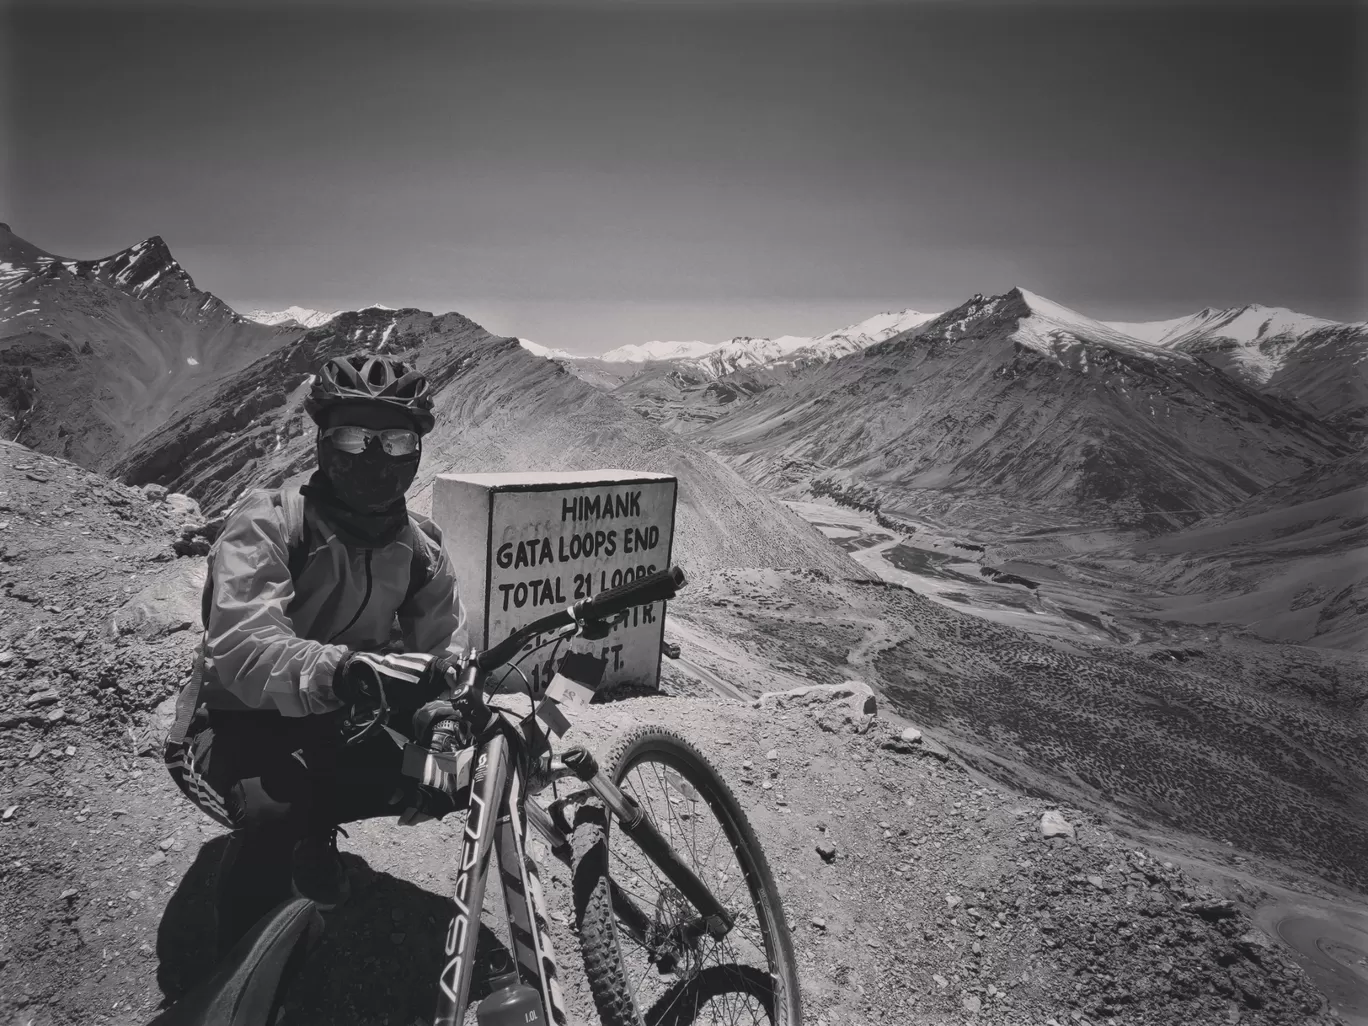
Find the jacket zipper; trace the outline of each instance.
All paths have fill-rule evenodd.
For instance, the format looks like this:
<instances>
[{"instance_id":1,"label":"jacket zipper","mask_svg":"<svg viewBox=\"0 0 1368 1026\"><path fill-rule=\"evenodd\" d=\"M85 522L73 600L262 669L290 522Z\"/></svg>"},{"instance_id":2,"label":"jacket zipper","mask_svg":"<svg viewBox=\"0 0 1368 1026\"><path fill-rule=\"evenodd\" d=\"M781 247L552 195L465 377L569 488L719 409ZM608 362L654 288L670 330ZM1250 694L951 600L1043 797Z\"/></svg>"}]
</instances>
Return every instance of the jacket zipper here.
<instances>
[{"instance_id":1,"label":"jacket zipper","mask_svg":"<svg viewBox=\"0 0 1368 1026\"><path fill-rule=\"evenodd\" d=\"M368 604L372 589L372 549L366 549L364 562L366 579L365 591L360 606L350 621L330 638L327 643L331 644L334 640L352 627L357 621Z\"/></svg>"}]
</instances>

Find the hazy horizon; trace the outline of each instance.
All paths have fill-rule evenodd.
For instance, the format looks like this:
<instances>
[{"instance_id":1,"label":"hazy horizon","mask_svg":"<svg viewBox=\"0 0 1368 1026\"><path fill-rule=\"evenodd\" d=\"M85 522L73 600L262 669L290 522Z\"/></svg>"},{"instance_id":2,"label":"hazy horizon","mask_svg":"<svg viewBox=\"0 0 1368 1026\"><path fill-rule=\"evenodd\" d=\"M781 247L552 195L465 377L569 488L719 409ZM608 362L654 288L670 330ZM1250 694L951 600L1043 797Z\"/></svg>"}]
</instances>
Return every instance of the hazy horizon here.
<instances>
[{"instance_id":1,"label":"hazy horizon","mask_svg":"<svg viewBox=\"0 0 1368 1026\"><path fill-rule=\"evenodd\" d=\"M1019 285L1101 320L1156 320L1253 302L1339 320L1368 320L1362 261L1361 17L1352 5L863 3L519 3L293 3L270 6L10 4L0 217L36 246L71 257L103 256L158 233L200 286L238 309L354 309L370 303L463 313L493 331L584 354L657 339L718 342L736 335L817 335L890 309L939 311Z\"/></svg>"}]
</instances>

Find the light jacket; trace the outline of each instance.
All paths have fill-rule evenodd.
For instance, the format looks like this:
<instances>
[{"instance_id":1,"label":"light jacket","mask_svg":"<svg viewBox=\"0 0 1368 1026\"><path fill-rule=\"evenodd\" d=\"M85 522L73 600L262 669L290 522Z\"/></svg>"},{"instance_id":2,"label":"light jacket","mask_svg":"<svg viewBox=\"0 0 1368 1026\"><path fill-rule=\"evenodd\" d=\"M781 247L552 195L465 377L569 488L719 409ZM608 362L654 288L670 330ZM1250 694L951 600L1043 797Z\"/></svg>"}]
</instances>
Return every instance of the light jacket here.
<instances>
[{"instance_id":1,"label":"light jacket","mask_svg":"<svg viewBox=\"0 0 1368 1026\"><path fill-rule=\"evenodd\" d=\"M390 544L372 549L352 548L343 543L313 502L304 503L310 550L296 583L287 566L288 533L283 506L272 502L270 491L248 492L230 515L210 554L213 589L204 645L203 702L211 709L268 710L294 717L329 712L342 706L332 693L333 673L348 650L377 652L389 642L396 615L406 651L443 655L460 654L466 643L466 618L451 565L443 547L412 525ZM432 578L404 604L412 562L412 543L428 545Z\"/></svg>"}]
</instances>

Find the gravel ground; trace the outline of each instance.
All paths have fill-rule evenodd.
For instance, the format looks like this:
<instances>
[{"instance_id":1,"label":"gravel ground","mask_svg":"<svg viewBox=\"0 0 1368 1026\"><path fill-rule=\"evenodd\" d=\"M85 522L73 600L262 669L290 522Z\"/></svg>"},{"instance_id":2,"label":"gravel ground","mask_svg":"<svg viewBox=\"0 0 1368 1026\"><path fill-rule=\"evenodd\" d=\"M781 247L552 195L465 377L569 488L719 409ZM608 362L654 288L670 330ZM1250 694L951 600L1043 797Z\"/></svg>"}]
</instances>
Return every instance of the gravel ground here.
<instances>
[{"instance_id":1,"label":"gravel ground","mask_svg":"<svg viewBox=\"0 0 1368 1026\"><path fill-rule=\"evenodd\" d=\"M905 722L882 713L866 734L825 706L777 711L722 697L671 666L659 695L595 704L566 737L603 753L632 725L651 722L681 731L707 754L740 797L775 872L801 964L806 1021L831 1026L895 1023L1293 1024L1334 1022L1320 994L1242 910L1078 810L1020 796L968 768L930 736L904 743ZM181 798L155 755L160 728L154 711L183 681L194 636L196 558L177 559L173 545L195 549L184 528L194 514L175 499L120 486L65 463L0 442L0 938L0 1022L24 1025L142 1023L204 975L212 928L208 895L224 832ZM356 898L336 913L291 993L288 1022L408 1025L431 1013L459 817L406 829L382 819L359 825L343 843L358 874ZM542 861L565 989L577 1022L595 1022L579 964L564 867ZM1073 835L1044 838L1040 825L1045 812L1057 812Z\"/></svg>"}]
</instances>

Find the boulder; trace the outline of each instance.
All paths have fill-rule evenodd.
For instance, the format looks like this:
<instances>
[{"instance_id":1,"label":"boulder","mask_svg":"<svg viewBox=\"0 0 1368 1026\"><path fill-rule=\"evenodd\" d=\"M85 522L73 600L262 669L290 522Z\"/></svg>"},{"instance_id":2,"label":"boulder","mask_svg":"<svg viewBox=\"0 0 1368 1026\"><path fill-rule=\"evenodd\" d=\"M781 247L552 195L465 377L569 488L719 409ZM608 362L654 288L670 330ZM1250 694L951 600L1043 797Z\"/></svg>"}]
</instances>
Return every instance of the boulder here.
<instances>
[{"instance_id":1,"label":"boulder","mask_svg":"<svg viewBox=\"0 0 1368 1026\"><path fill-rule=\"evenodd\" d=\"M169 731L175 720L177 710L176 705L179 693L166 698L154 708L151 726L162 735Z\"/></svg>"},{"instance_id":2,"label":"boulder","mask_svg":"<svg viewBox=\"0 0 1368 1026\"><path fill-rule=\"evenodd\" d=\"M890 736L880 744L881 748L903 754L914 754L923 750L924 737L921 731L915 727L907 727L895 736Z\"/></svg>"},{"instance_id":3,"label":"boulder","mask_svg":"<svg viewBox=\"0 0 1368 1026\"><path fill-rule=\"evenodd\" d=\"M867 684L857 681L846 681L838 684L806 686L781 692L766 692L751 703L753 707L763 709L807 708L815 714L818 727L833 733L848 729L858 734L867 733L877 717L877 700L874 692Z\"/></svg>"},{"instance_id":4,"label":"boulder","mask_svg":"<svg viewBox=\"0 0 1368 1026\"><path fill-rule=\"evenodd\" d=\"M146 638L160 637L179 631L196 631L200 625L201 611L201 597L207 567L203 560L179 560L160 573L153 583L135 594L114 612L113 623L115 635L135 633Z\"/></svg>"},{"instance_id":5,"label":"boulder","mask_svg":"<svg viewBox=\"0 0 1368 1026\"><path fill-rule=\"evenodd\" d=\"M165 495L164 501L171 514L181 521L190 524L201 524L204 518L198 502L192 497L179 493L169 493Z\"/></svg>"},{"instance_id":6,"label":"boulder","mask_svg":"<svg viewBox=\"0 0 1368 1026\"><path fill-rule=\"evenodd\" d=\"M150 501L158 502L163 501L167 498L168 493L168 489L164 486L157 484L147 484L141 489L144 496Z\"/></svg>"},{"instance_id":7,"label":"boulder","mask_svg":"<svg viewBox=\"0 0 1368 1026\"><path fill-rule=\"evenodd\" d=\"M1047 838L1058 836L1073 838L1075 834L1073 825L1058 811L1050 810L1042 815L1039 826L1042 837Z\"/></svg>"}]
</instances>

